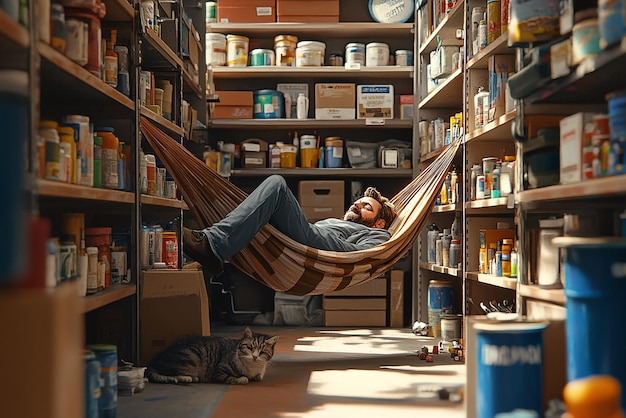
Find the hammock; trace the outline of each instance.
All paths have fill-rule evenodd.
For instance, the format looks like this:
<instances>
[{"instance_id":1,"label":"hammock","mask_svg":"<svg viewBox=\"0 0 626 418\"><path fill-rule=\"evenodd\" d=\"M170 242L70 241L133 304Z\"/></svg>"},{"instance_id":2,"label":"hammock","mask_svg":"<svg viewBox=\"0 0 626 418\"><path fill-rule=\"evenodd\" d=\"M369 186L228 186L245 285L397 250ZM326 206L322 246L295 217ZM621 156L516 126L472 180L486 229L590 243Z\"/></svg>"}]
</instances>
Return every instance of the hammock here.
<instances>
[{"instance_id":1,"label":"hammock","mask_svg":"<svg viewBox=\"0 0 626 418\"><path fill-rule=\"evenodd\" d=\"M264 226L247 247L229 259L230 263L256 280L277 291L295 295L325 294L355 286L381 276L409 251L432 210L460 142L456 141L442 152L431 164L390 200L395 205L398 215L389 227L392 237L386 242L373 248L349 252L339 252L315 249L294 241L270 225ZM146 139L174 179L184 199L199 225L208 226L222 219L241 202L245 199L246 194L210 168L181 144L170 137L144 118L141 118L141 130Z\"/></svg>"}]
</instances>

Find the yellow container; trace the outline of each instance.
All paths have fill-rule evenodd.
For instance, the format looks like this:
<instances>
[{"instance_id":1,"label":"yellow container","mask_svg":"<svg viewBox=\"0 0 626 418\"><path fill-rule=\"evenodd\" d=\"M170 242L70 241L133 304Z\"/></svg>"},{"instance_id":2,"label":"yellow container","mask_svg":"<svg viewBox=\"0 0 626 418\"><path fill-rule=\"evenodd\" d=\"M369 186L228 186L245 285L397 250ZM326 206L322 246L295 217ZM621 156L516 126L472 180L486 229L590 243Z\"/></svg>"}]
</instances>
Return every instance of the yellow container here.
<instances>
[{"instance_id":1,"label":"yellow container","mask_svg":"<svg viewBox=\"0 0 626 418\"><path fill-rule=\"evenodd\" d=\"M76 147L76 143L74 135L74 128L62 126L57 128L60 140L61 143L65 143L69 144L70 164L68 171L68 175L67 182L74 184L78 183L77 182L76 163L77 158Z\"/></svg>"},{"instance_id":2,"label":"yellow container","mask_svg":"<svg viewBox=\"0 0 626 418\"><path fill-rule=\"evenodd\" d=\"M294 145L283 145L280 150L280 154L281 168L296 168L296 159L297 147Z\"/></svg>"},{"instance_id":3,"label":"yellow container","mask_svg":"<svg viewBox=\"0 0 626 418\"><path fill-rule=\"evenodd\" d=\"M236 35L227 35L227 66L232 67L246 67L248 62L248 56L249 38L244 36Z\"/></svg>"},{"instance_id":4,"label":"yellow container","mask_svg":"<svg viewBox=\"0 0 626 418\"><path fill-rule=\"evenodd\" d=\"M487 26L488 34L487 39L488 45L495 41L501 34L501 0L488 0L487 7Z\"/></svg>"},{"instance_id":5,"label":"yellow container","mask_svg":"<svg viewBox=\"0 0 626 418\"><path fill-rule=\"evenodd\" d=\"M312 135L302 135L300 139L300 152L301 168L313 168L317 167L319 156L319 149L317 148L316 137Z\"/></svg>"}]
</instances>

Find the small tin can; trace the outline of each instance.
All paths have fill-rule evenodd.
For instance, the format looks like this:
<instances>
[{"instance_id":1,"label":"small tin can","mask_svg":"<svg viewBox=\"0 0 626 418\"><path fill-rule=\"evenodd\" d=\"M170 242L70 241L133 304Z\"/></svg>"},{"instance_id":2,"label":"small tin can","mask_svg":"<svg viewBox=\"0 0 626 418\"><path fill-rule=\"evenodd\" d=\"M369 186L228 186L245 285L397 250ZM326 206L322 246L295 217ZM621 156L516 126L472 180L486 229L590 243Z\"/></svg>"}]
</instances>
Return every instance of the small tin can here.
<instances>
[{"instance_id":1,"label":"small tin can","mask_svg":"<svg viewBox=\"0 0 626 418\"><path fill-rule=\"evenodd\" d=\"M77 253L76 244L67 242L61 244L59 248L60 260L59 270L60 272L60 282L72 280L76 277L77 273Z\"/></svg>"},{"instance_id":2,"label":"small tin can","mask_svg":"<svg viewBox=\"0 0 626 418\"><path fill-rule=\"evenodd\" d=\"M250 52L250 66L275 66L275 52L270 49L255 49Z\"/></svg>"},{"instance_id":3,"label":"small tin can","mask_svg":"<svg viewBox=\"0 0 626 418\"><path fill-rule=\"evenodd\" d=\"M365 44L361 43L348 43L345 48L345 65L365 65Z\"/></svg>"},{"instance_id":4,"label":"small tin can","mask_svg":"<svg viewBox=\"0 0 626 418\"><path fill-rule=\"evenodd\" d=\"M163 239L162 248L162 260L165 264L167 268L174 269L178 269L178 241L177 237L176 232L172 231L164 231L162 241Z\"/></svg>"},{"instance_id":5,"label":"small tin can","mask_svg":"<svg viewBox=\"0 0 626 418\"><path fill-rule=\"evenodd\" d=\"M413 66L413 52L409 50L396 50L395 53L395 65L400 66Z\"/></svg>"},{"instance_id":6,"label":"small tin can","mask_svg":"<svg viewBox=\"0 0 626 418\"><path fill-rule=\"evenodd\" d=\"M488 33L487 38L487 44L490 44L496 40L501 34L501 0L488 0L487 7L487 29Z\"/></svg>"},{"instance_id":7,"label":"small tin can","mask_svg":"<svg viewBox=\"0 0 626 418\"><path fill-rule=\"evenodd\" d=\"M209 23L213 23L217 22L217 2L213 1L210 1L206 2L206 22Z\"/></svg>"},{"instance_id":8,"label":"small tin can","mask_svg":"<svg viewBox=\"0 0 626 418\"><path fill-rule=\"evenodd\" d=\"M331 53L329 57L329 65L332 66L342 66L344 65L344 61L343 56L341 53Z\"/></svg>"}]
</instances>

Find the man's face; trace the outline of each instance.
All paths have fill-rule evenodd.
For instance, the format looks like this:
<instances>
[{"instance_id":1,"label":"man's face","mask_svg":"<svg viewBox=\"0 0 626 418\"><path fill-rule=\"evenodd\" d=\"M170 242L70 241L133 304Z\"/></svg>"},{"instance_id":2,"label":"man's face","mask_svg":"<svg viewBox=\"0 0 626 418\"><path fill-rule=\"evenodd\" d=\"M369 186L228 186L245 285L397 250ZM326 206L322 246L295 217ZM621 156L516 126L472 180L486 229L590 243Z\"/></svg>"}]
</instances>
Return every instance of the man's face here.
<instances>
[{"instance_id":1,"label":"man's face","mask_svg":"<svg viewBox=\"0 0 626 418\"><path fill-rule=\"evenodd\" d=\"M381 208L381 204L373 198L369 197L362 197L353 203L344 215L344 220L352 221L370 227L383 228L385 223L382 219L379 219L379 215Z\"/></svg>"}]
</instances>

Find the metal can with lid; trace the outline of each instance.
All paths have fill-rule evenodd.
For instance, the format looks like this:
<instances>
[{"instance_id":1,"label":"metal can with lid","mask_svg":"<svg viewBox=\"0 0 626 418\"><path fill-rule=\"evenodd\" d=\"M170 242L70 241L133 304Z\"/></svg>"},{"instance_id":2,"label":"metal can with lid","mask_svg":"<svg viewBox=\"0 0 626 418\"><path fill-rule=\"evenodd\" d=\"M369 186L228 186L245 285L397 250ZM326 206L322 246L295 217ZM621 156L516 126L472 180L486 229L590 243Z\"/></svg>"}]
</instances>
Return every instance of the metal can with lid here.
<instances>
[{"instance_id":1,"label":"metal can with lid","mask_svg":"<svg viewBox=\"0 0 626 418\"><path fill-rule=\"evenodd\" d=\"M365 44L361 43L348 43L345 48L345 65L365 65Z\"/></svg>"},{"instance_id":2,"label":"metal can with lid","mask_svg":"<svg viewBox=\"0 0 626 418\"><path fill-rule=\"evenodd\" d=\"M250 53L250 66L275 66L275 54L274 50L268 49L263 49L259 48L257 49L253 49Z\"/></svg>"},{"instance_id":3,"label":"metal can with lid","mask_svg":"<svg viewBox=\"0 0 626 418\"><path fill-rule=\"evenodd\" d=\"M400 66L413 66L413 52L409 50L396 50L395 53L395 65Z\"/></svg>"}]
</instances>

